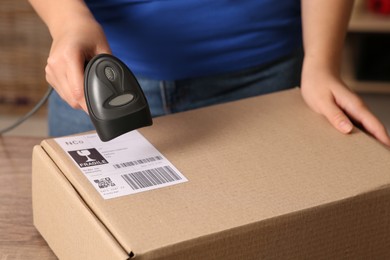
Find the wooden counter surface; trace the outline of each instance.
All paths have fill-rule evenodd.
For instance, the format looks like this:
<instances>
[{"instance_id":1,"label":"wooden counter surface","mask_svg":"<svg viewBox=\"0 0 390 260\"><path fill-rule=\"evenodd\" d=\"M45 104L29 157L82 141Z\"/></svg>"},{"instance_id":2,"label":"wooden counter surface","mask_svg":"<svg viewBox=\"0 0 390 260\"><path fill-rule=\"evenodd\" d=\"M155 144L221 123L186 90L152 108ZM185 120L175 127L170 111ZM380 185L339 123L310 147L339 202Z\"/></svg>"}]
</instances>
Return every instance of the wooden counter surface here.
<instances>
[{"instance_id":1,"label":"wooden counter surface","mask_svg":"<svg viewBox=\"0 0 390 260\"><path fill-rule=\"evenodd\" d=\"M0 260L16 260L14 259L44 260L57 259L45 241L33 225L31 190L31 174L32 152L33 146L39 144L43 138L29 137L4 137L0 136L0 233Z\"/></svg>"}]
</instances>

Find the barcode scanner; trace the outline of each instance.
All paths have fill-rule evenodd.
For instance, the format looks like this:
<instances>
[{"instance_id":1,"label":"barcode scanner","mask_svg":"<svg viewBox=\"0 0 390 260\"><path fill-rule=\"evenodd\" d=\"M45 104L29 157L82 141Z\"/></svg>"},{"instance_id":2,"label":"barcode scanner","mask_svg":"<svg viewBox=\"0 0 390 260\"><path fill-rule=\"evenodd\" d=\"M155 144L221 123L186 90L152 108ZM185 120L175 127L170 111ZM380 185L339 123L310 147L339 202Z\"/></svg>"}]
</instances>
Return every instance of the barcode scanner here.
<instances>
[{"instance_id":1,"label":"barcode scanner","mask_svg":"<svg viewBox=\"0 0 390 260\"><path fill-rule=\"evenodd\" d=\"M143 127L152 125L152 119L148 103L138 82L128 67L120 59L108 54L99 54L89 61L85 69L84 92L90 118L96 129L98 135L101 140L105 142L113 139L127 132Z\"/></svg>"}]
</instances>

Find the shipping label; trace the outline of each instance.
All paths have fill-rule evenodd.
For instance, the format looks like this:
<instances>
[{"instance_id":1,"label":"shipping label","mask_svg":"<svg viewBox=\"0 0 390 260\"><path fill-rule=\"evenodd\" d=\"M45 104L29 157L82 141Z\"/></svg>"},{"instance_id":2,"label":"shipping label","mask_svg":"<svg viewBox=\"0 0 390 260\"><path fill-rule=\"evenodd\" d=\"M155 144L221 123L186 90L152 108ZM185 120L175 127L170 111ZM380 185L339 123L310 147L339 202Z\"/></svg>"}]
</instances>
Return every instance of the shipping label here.
<instances>
[{"instance_id":1,"label":"shipping label","mask_svg":"<svg viewBox=\"0 0 390 260\"><path fill-rule=\"evenodd\" d=\"M68 155L104 199L109 199L137 193L186 182L189 180L171 163L144 137L139 132L135 130L120 136L108 142L102 142L96 133L76 136L56 138L54 139Z\"/></svg>"}]
</instances>

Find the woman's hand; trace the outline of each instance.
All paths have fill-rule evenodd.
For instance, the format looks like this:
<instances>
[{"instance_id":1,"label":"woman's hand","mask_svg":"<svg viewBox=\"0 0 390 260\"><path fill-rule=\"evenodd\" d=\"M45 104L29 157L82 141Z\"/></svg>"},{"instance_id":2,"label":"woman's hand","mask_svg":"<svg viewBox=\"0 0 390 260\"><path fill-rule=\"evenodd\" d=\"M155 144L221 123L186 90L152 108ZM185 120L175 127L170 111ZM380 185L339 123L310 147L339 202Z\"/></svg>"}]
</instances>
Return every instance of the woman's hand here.
<instances>
[{"instance_id":1,"label":"woman's hand","mask_svg":"<svg viewBox=\"0 0 390 260\"><path fill-rule=\"evenodd\" d=\"M48 82L71 107L87 111L84 95L84 67L85 63L96 55L102 53L111 53L108 42L102 29L86 5L84 1L74 0L59 0L55 1L45 0L28 0L48 27L53 40L45 71L46 71L46 79Z\"/></svg>"},{"instance_id":2,"label":"woman's hand","mask_svg":"<svg viewBox=\"0 0 390 260\"><path fill-rule=\"evenodd\" d=\"M365 130L382 143L390 147L390 138L384 126L369 110L359 96L358 96L346 87L344 83L338 78L322 70L314 71L304 67L302 75L301 90L304 99L309 106L311 108L316 112L324 115L333 126L342 133L347 134L352 131L353 127L351 120L363 126Z\"/></svg>"},{"instance_id":3,"label":"woman's hand","mask_svg":"<svg viewBox=\"0 0 390 260\"><path fill-rule=\"evenodd\" d=\"M109 53L111 52L103 31L99 24L94 19L88 18L82 18L77 21L73 21L70 23L65 23L63 27L57 30L53 35L53 41L45 70L46 74L46 80L70 106L76 109L82 109L87 112L87 109L84 94L84 67L85 63L99 53Z\"/></svg>"},{"instance_id":4,"label":"woman's hand","mask_svg":"<svg viewBox=\"0 0 390 260\"><path fill-rule=\"evenodd\" d=\"M354 0L301 0L303 33L304 49L305 54L301 79L301 88L303 97L309 106L315 111L325 116L333 126L341 132L346 134L351 132L353 128L350 118L351 119L362 125L366 130L385 145L390 146L390 139L384 127L380 122L367 108L359 97L347 88L340 78L340 65L346 32Z\"/></svg>"}]
</instances>

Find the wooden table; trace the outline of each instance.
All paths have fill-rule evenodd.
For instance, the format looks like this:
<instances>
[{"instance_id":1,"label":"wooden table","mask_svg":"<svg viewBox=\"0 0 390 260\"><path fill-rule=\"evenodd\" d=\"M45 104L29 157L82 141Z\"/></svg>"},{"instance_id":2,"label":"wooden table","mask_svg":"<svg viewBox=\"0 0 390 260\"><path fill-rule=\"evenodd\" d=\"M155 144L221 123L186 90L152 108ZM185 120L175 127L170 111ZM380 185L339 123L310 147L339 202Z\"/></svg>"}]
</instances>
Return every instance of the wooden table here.
<instances>
[{"instance_id":1,"label":"wooden table","mask_svg":"<svg viewBox=\"0 0 390 260\"><path fill-rule=\"evenodd\" d=\"M57 259L45 241L33 225L31 190L31 174L32 152L33 146L39 144L43 138L29 137L4 137L0 136L0 260L28 259L35 260Z\"/></svg>"}]
</instances>

